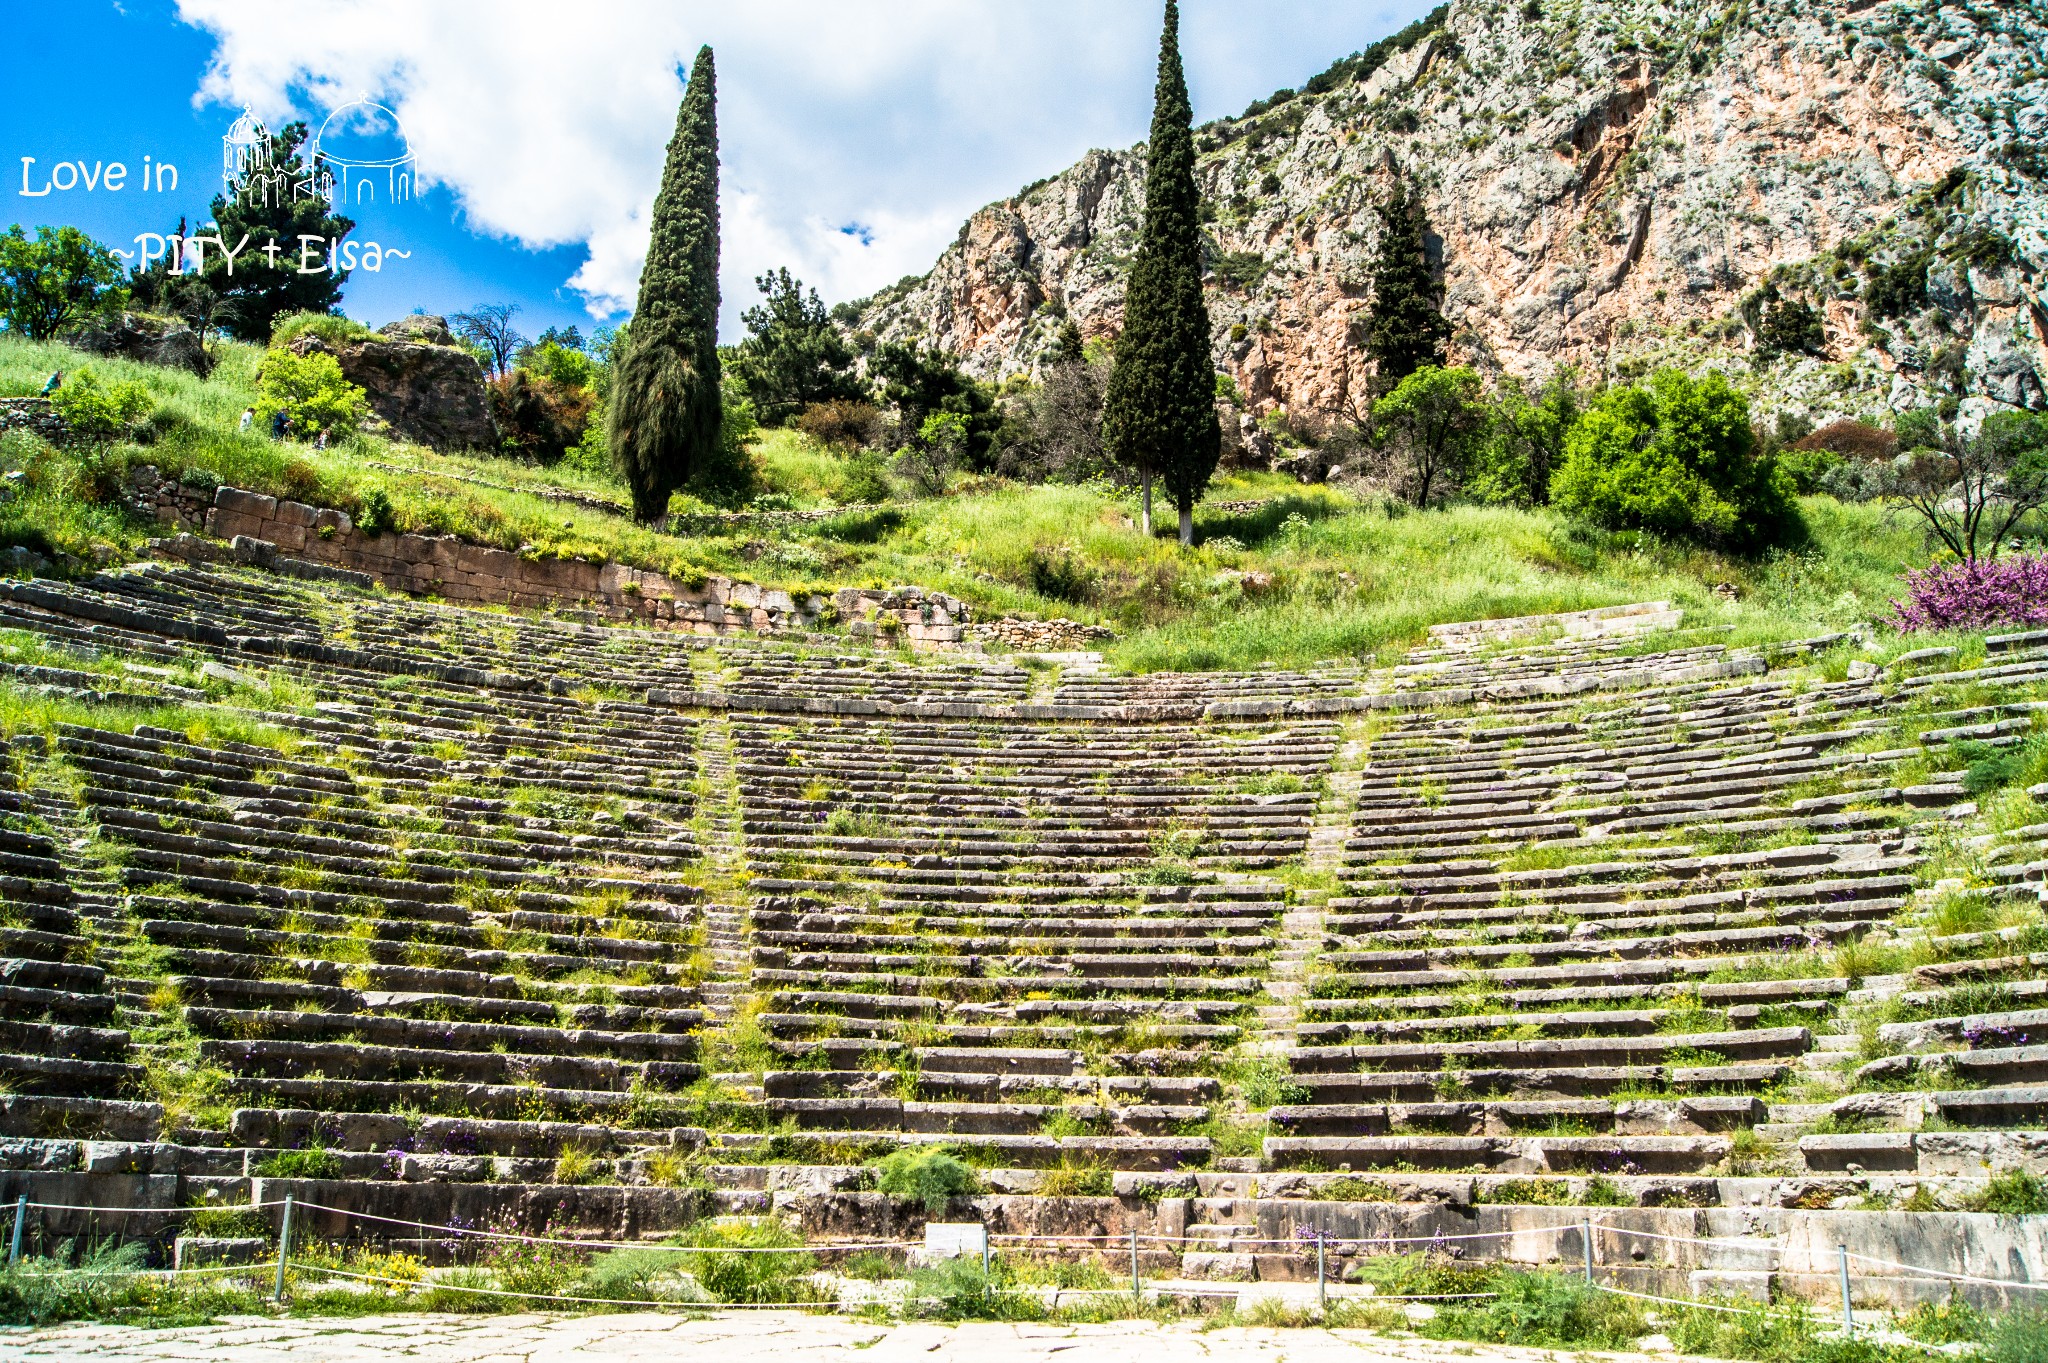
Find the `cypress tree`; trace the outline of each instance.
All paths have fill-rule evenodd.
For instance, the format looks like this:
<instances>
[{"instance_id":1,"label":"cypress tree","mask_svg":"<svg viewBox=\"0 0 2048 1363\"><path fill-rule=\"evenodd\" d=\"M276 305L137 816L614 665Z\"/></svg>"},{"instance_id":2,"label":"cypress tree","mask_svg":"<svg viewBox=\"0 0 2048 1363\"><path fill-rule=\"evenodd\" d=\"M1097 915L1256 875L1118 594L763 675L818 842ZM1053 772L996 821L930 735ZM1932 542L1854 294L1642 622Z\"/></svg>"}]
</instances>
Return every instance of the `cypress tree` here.
<instances>
[{"instance_id":1,"label":"cypress tree","mask_svg":"<svg viewBox=\"0 0 2048 1363\"><path fill-rule=\"evenodd\" d=\"M1192 508L1212 475L1220 454L1220 430L1215 410L1210 324L1202 289L1202 248L1190 103L1178 53L1178 0L1167 0L1160 52L1154 117L1148 147L1146 205L1140 247L1128 281L1123 324L1105 397L1102 438L1110 459L1137 472L1144 483L1146 530L1150 534L1150 481L1159 476L1178 508L1181 544L1192 543Z\"/></svg>"},{"instance_id":2,"label":"cypress tree","mask_svg":"<svg viewBox=\"0 0 2048 1363\"><path fill-rule=\"evenodd\" d=\"M1400 381L1424 366L1443 366L1450 328L1441 311L1441 289L1428 260L1425 242L1428 224L1421 198L1410 195L1405 178L1397 174L1391 193L1378 208L1380 231L1377 253L1371 272L1372 299L1366 321L1365 351L1375 365L1375 383L1380 392L1390 392Z\"/></svg>"},{"instance_id":3,"label":"cypress tree","mask_svg":"<svg viewBox=\"0 0 2048 1363\"><path fill-rule=\"evenodd\" d=\"M719 232L715 70L711 47L704 46L695 60L669 147L663 181L653 208L651 238L624 354L616 365L608 429L611 450L631 491L636 519L647 524L664 516L671 493L719 458L723 421L720 364L717 351Z\"/></svg>"}]
</instances>

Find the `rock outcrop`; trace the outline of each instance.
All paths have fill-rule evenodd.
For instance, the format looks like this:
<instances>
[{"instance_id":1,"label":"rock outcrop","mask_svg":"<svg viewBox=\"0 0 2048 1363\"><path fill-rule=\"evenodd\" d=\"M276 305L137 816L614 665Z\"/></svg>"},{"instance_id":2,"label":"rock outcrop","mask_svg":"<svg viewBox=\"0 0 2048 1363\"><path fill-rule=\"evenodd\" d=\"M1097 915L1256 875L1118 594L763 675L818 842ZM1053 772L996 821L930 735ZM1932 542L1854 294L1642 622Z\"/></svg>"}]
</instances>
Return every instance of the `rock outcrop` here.
<instances>
[{"instance_id":1,"label":"rock outcrop","mask_svg":"<svg viewBox=\"0 0 2048 1363\"><path fill-rule=\"evenodd\" d=\"M90 353L113 356L164 367L182 369L204 378L211 372L214 363L197 333L184 324L134 313L125 313L101 326L82 328L64 337L70 345Z\"/></svg>"},{"instance_id":2,"label":"rock outcrop","mask_svg":"<svg viewBox=\"0 0 2048 1363\"><path fill-rule=\"evenodd\" d=\"M2048 59L2048 23L2031 7L1769 0L1727 11L1636 0L1586 8L1536 0L1454 0L1445 25L1369 75L1201 129L1199 171L1213 247L1210 298L1217 370L1233 375L1253 409L1354 413L1370 378L1357 332L1377 232L1372 207L1397 172L1422 187L1440 244L1455 357L1491 372L1539 375L1568 362L1589 373L1628 378L1661 363L1727 363L1772 406L1820 419L1955 397L1963 408L2042 403L2048 324L2035 279L2048 254L2040 143L2048 133L2048 88L2028 75ZM1068 314L1093 338L1119 330L1123 280L1142 216L1143 150L1091 153L1069 170L975 214L925 279L868 300L855 330L890 340L922 335L963 354L971 371L989 379L1032 369ZM1826 352L1752 368L1761 293L1769 284L1816 307L1825 322Z\"/></svg>"},{"instance_id":3,"label":"rock outcrop","mask_svg":"<svg viewBox=\"0 0 2048 1363\"><path fill-rule=\"evenodd\" d=\"M429 324L439 323L438 336L448 335L440 318L412 317L387 327L380 337L334 346L308 332L289 343L294 353L323 352L335 356L347 380L364 388L371 411L386 424L392 437L438 448L495 448L499 442L481 369L470 354L445 342L409 339L437 334Z\"/></svg>"}]
</instances>

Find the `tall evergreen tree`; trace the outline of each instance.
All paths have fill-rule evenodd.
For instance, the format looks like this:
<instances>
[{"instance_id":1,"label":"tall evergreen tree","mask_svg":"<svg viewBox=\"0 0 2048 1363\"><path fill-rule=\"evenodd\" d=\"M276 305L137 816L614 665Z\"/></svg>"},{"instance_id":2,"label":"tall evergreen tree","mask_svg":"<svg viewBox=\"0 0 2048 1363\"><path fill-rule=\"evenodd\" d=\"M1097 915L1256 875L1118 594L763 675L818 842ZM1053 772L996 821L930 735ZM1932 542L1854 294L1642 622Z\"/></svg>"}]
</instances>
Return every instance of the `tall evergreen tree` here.
<instances>
[{"instance_id":1,"label":"tall evergreen tree","mask_svg":"<svg viewBox=\"0 0 2048 1363\"><path fill-rule=\"evenodd\" d=\"M614 371L608 429L610 448L629 487L637 520L648 524L664 516L671 494L721 458L722 408L720 363L717 350L719 233L715 70L711 48L705 45L696 57L669 146L663 182L653 208L651 238L627 343Z\"/></svg>"},{"instance_id":2,"label":"tall evergreen tree","mask_svg":"<svg viewBox=\"0 0 2048 1363\"><path fill-rule=\"evenodd\" d=\"M1443 367L1450 327L1441 310L1441 288L1428 259L1426 247L1427 217L1419 196L1411 196L1406 179L1398 174L1388 198L1377 208L1380 230L1377 254L1370 274L1372 297L1365 325L1365 349L1375 368L1375 386L1380 393L1390 392L1404 379L1424 366Z\"/></svg>"},{"instance_id":3,"label":"tall evergreen tree","mask_svg":"<svg viewBox=\"0 0 2048 1363\"><path fill-rule=\"evenodd\" d=\"M1150 482L1159 476L1179 511L1180 543L1192 543L1192 512L1220 457L1220 429L1215 409L1210 324L1202 289L1202 240L1189 99L1178 50L1178 0L1167 0L1148 157L1145 217L1138 254L1129 276L1122 333L1117 343L1103 413L1103 442L1110 459L1138 473L1144 485L1145 529L1150 534Z\"/></svg>"}]
</instances>

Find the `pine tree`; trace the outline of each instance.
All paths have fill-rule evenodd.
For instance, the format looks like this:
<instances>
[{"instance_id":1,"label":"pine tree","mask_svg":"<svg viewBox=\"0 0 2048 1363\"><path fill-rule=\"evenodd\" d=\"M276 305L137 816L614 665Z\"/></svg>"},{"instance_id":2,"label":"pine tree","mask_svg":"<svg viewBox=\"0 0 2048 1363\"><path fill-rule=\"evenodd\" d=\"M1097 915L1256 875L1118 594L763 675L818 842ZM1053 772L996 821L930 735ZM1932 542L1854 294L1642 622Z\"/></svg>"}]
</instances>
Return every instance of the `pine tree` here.
<instances>
[{"instance_id":1,"label":"pine tree","mask_svg":"<svg viewBox=\"0 0 2048 1363\"><path fill-rule=\"evenodd\" d=\"M1424 366L1443 366L1450 328L1441 311L1441 289L1428 260L1426 248L1427 220L1421 200L1410 195L1405 178L1397 175L1392 191L1377 210L1380 222L1378 251L1370 275L1372 298L1365 324L1365 349L1374 366L1376 391L1391 392L1400 381Z\"/></svg>"},{"instance_id":2,"label":"pine tree","mask_svg":"<svg viewBox=\"0 0 2048 1363\"><path fill-rule=\"evenodd\" d=\"M636 519L647 524L664 516L671 494L721 456L722 394L717 346L719 233L715 71L711 47L699 51L684 95L652 217L652 233L624 355L617 362L608 427L610 449L631 491Z\"/></svg>"},{"instance_id":3,"label":"pine tree","mask_svg":"<svg viewBox=\"0 0 2048 1363\"><path fill-rule=\"evenodd\" d=\"M309 131L303 122L295 122L268 137L267 153L235 178L228 193L213 198L210 211L216 227L204 235L220 239L218 248L209 240L203 248L202 278L220 302L226 330L238 339L266 343L276 317L295 311L335 312L350 270L302 269L302 265L323 266L355 223L336 213L321 194L305 192L325 172L324 162L308 167L303 154ZM322 239L317 246L302 242L302 236ZM237 253L231 263L225 253Z\"/></svg>"},{"instance_id":4,"label":"pine tree","mask_svg":"<svg viewBox=\"0 0 2048 1363\"><path fill-rule=\"evenodd\" d=\"M1202 289L1202 246L1190 104L1179 53L1177 0L1167 0L1160 52L1155 108L1148 149L1146 204L1140 247L1130 274L1124 309L1124 328L1116 346L1103 417L1103 441L1111 460L1138 473L1145 487L1145 531L1150 534L1150 481L1159 476L1179 511L1180 543L1192 543L1192 510L1220 457L1220 429L1215 409L1210 323Z\"/></svg>"}]
</instances>

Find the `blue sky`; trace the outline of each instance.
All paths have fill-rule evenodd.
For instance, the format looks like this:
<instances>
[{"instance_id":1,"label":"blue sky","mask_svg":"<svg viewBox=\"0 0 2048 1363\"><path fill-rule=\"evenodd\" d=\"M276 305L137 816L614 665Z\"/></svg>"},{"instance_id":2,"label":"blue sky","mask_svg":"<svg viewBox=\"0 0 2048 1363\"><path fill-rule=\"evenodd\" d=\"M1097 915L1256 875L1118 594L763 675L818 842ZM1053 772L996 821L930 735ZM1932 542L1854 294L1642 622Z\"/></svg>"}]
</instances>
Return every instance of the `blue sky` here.
<instances>
[{"instance_id":1,"label":"blue sky","mask_svg":"<svg viewBox=\"0 0 2048 1363\"><path fill-rule=\"evenodd\" d=\"M1151 0L749 0L744 6L683 0L603 0L575 7L551 0L66 0L9 6L8 42L0 51L0 178L9 202L0 223L74 223L113 246L202 217L220 182L221 138L244 104L272 123L321 117L362 94L398 110L426 190L410 203L361 206L353 238L411 252L348 281L345 310L375 325L418 308L444 313L491 301L518 303L523 328L590 323L630 305L683 67L703 41L717 49L721 103L725 336L735 337L756 275L785 263L834 302L926 269L973 209L1067 165L1091 147L1124 147L1142 138L1149 116L1159 10ZM1182 38L1198 120L1229 113L1420 16L1420 0L1185 0ZM128 166L122 190L76 188L29 198L67 160L95 179L104 163ZM177 192L144 190L143 157L177 167Z\"/></svg>"}]
</instances>

